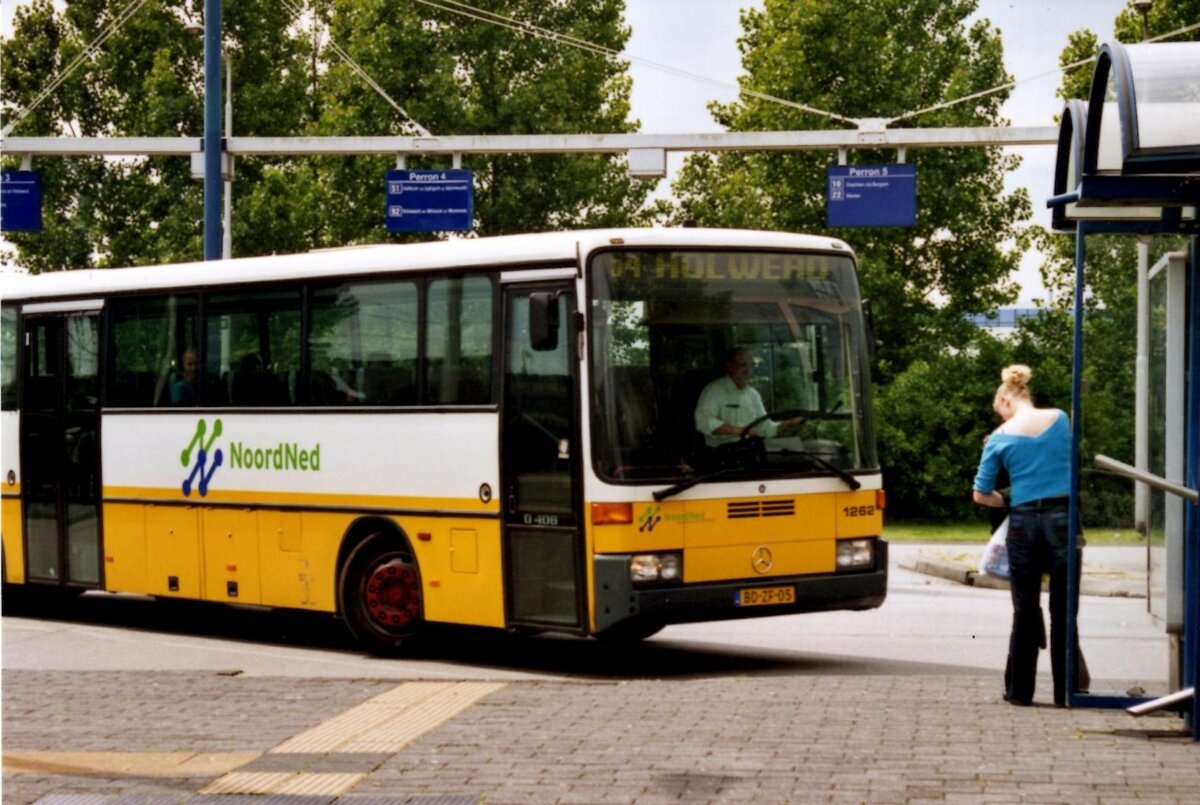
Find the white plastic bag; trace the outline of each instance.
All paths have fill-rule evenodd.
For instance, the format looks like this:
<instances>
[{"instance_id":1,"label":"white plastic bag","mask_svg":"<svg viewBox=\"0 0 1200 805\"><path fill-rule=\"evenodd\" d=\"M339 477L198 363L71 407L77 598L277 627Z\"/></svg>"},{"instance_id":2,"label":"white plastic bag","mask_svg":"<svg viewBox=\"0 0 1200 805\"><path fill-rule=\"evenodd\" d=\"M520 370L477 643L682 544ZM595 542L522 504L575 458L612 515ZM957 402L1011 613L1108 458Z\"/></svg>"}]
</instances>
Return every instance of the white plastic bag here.
<instances>
[{"instance_id":1,"label":"white plastic bag","mask_svg":"<svg viewBox=\"0 0 1200 805\"><path fill-rule=\"evenodd\" d=\"M1007 580L1011 578L1011 573L1006 545L1006 541L1009 525L1009 519L1007 516L993 533L983 552L979 566L979 572L1001 579Z\"/></svg>"}]
</instances>

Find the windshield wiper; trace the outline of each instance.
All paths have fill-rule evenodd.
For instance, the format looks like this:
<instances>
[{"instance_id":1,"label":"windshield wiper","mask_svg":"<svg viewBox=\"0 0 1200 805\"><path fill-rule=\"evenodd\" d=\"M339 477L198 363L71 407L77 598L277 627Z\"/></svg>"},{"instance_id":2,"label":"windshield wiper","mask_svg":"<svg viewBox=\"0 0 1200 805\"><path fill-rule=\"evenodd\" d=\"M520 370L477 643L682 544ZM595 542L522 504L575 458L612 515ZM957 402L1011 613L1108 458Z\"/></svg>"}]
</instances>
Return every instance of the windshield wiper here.
<instances>
[{"instance_id":1,"label":"windshield wiper","mask_svg":"<svg viewBox=\"0 0 1200 805\"><path fill-rule=\"evenodd\" d=\"M726 466L711 472L689 478L664 489L652 493L655 500L660 501L678 494L700 484L734 471L745 470L745 466ZM806 450L785 449L779 452L784 455L800 455L809 459L814 463L831 472L844 482L853 491L860 489L862 485L857 479L845 471L820 457Z\"/></svg>"},{"instance_id":2,"label":"windshield wiper","mask_svg":"<svg viewBox=\"0 0 1200 805\"><path fill-rule=\"evenodd\" d=\"M845 471L815 454L807 450L797 450L789 448L784 448L778 452L783 455L797 455L806 457L814 463L830 471L849 486L852 491L856 491L861 488L862 484L855 478Z\"/></svg>"},{"instance_id":3,"label":"windshield wiper","mask_svg":"<svg viewBox=\"0 0 1200 805\"><path fill-rule=\"evenodd\" d=\"M707 481L733 471L743 469L742 467L726 466L716 470L687 479L664 489L653 492L653 498L657 501L661 501Z\"/></svg>"},{"instance_id":4,"label":"windshield wiper","mask_svg":"<svg viewBox=\"0 0 1200 805\"><path fill-rule=\"evenodd\" d=\"M779 451L782 455L802 455L836 475L855 492L861 487L861 483L848 473L813 453L805 449L796 450L789 448L785 448ZM807 411L798 409L770 412L757 418L743 429L741 439L746 439L750 430L758 424L768 419L790 419L803 416ZM840 400L828 413L834 413L841 405Z\"/></svg>"}]
</instances>

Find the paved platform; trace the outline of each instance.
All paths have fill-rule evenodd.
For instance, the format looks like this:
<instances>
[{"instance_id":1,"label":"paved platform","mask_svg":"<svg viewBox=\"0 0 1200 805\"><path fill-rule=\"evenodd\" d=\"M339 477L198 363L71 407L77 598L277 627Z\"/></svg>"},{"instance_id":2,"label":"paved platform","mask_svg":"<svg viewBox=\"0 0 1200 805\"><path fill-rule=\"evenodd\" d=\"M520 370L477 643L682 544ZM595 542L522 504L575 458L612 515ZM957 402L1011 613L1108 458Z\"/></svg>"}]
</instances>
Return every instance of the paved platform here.
<instances>
[{"instance_id":1,"label":"paved platform","mask_svg":"<svg viewBox=\"0 0 1200 805\"><path fill-rule=\"evenodd\" d=\"M1115 597L1146 598L1148 588L1145 567L1145 548L1140 546L1089 546L1084 549L1084 562L1081 575L1080 590L1081 595ZM1009 589L1009 581L978 571L984 543L905 546L898 564L903 568L967 585L995 589Z\"/></svg>"},{"instance_id":2,"label":"paved platform","mask_svg":"<svg viewBox=\"0 0 1200 805\"><path fill-rule=\"evenodd\" d=\"M53 805L317 805L335 802L362 805L465 805L469 803L984 802L1185 802L1200 792L1200 753L1175 716L1159 715L1136 720L1123 712L1011 706L1001 700L996 675L788 675L617 681L418 681L279 678L199 672L79 672L6 670L3 674L3 803Z\"/></svg>"}]
</instances>

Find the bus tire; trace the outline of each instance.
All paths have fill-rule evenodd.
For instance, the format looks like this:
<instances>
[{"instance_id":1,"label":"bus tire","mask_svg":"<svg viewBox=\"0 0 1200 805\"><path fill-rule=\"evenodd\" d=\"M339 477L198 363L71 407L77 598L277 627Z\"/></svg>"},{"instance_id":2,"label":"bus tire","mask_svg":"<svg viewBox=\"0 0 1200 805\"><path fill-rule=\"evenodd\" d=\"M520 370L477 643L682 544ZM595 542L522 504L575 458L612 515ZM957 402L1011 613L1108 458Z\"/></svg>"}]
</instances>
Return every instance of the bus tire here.
<instances>
[{"instance_id":1,"label":"bus tire","mask_svg":"<svg viewBox=\"0 0 1200 805\"><path fill-rule=\"evenodd\" d=\"M356 640L374 653L388 655L397 653L403 644L411 642L424 626L423 592L416 557L405 543L387 535L376 533L363 540L349 554L339 577L339 601L344 621Z\"/></svg>"}]
</instances>

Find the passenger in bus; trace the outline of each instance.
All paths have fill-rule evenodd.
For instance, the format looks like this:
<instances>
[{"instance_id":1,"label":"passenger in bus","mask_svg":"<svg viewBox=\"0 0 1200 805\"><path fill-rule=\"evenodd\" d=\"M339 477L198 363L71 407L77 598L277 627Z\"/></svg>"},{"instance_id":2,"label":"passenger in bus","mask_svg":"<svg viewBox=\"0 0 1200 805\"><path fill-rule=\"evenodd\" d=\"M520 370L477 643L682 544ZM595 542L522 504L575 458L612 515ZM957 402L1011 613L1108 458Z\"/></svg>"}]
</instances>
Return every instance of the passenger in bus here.
<instances>
[{"instance_id":1,"label":"passenger in bus","mask_svg":"<svg viewBox=\"0 0 1200 805\"><path fill-rule=\"evenodd\" d=\"M263 371L263 361L257 353L249 352L242 356L238 365L238 370L242 372L258 372Z\"/></svg>"},{"instance_id":2,"label":"passenger in bus","mask_svg":"<svg viewBox=\"0 0 1200 805\"><path fill-rule=\"evenodd\" d=\"M1001 370L1002 383L994 396L993 408L1004 422L988 437L974 482L973 500L980 505L999 508L1007 504L994 485L1001 468L1007 470L1011 483L1009 528L1006 541L1011 573L1011 595L1014 609L1004 699L1017 706L1032 705L1043 625L1040 601L1042 574L1050 574L1050 646L1055 705L1062 706L1066 703L1066 643L1071 430L1067 413L1058 409L1035 407L1027 385L1032 373L1028 366L1013 365ZM1075 690L1080 690L1085 673L1076 637Z\"/></svg>"},{"instance_id":3,"label":"passenger in bus","mask_svg":"<svg viewBox=\"0 0 1200 805\"><path fill-rule=\"evenodd\" d=\"M238 364L238 370L232 373L230 388L230 400L232 405L255 406L277 406L290 404L287 385L284 380L274 373L257 353L249 352L242 357Z\"/></svg>"},{"instance_id":4,"label":"passenger in bus","mask_svg":"<svg viewBox=\"0 0 1200 805\"><path fill-rule=\"evenodd\" d=\"M182 372L172 384L170 390L171 404L175 406L196 406L198 399L197 393L198 359L195 348L188 347L184 352L180 362Z\"/></svg>"},{"instance_id":5,"label":"passenger in bus","mask_svg":"<svg viewBox=\"0 0 1200 805\"><path fill-rule=\"evenodd\" d=\"M767 414L760 393L749 384L754 362L752 354L745 348L736 347L726 352L726 374L709 383L700 394L694 414L696 429L704 435L706 444L711 447L738 440L746 426ZM782 421L764 420L749 430L747 437L761 436L768 438L776 436L782 426L798 425L804 421L803 416Z\"/></svg>"}]
</instances>

